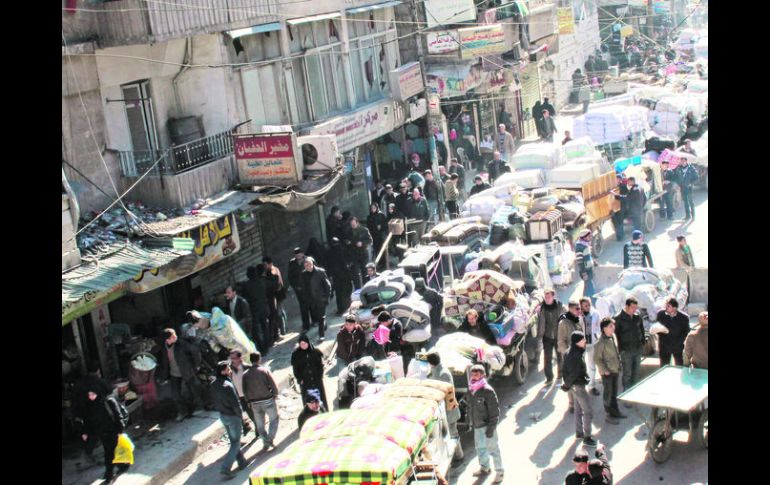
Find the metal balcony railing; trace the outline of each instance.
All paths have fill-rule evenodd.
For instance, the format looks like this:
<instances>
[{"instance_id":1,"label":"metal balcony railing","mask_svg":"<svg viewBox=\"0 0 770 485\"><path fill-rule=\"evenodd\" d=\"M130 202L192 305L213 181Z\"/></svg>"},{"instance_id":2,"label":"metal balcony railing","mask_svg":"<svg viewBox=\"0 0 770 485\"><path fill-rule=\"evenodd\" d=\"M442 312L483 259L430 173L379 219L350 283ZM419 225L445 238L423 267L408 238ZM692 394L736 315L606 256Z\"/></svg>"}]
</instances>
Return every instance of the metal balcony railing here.
<instances>
[{"instance_id":1,"label":"metal balcony railing","mask_svg":"<svg viewBox=\"0 0 770 485\"><path fill-rule=\"evenodd\" d=\"M139 177L153 166L159 158L162 158L153 171L155 176L161 172L165 174L178 174L220 159L224 158L233 154L233 140L231 130L175 146L169 150L133 151L118 151L121 170L126 177Z\"/></svg>"}]
</instances>

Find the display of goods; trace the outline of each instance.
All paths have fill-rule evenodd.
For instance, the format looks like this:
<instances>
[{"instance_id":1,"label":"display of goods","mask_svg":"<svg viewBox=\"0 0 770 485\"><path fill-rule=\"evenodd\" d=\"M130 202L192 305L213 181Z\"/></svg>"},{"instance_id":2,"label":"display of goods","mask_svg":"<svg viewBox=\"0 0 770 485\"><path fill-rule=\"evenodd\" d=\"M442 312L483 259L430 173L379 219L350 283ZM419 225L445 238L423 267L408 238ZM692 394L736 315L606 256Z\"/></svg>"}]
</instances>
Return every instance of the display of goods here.
<instances>
[{"instance_id":1,"label":"display of goods","mask_svg":"<svg viewBox=\"0 0 770 485\"><path fill-rule=\"evenodd\" d=\"M563 226L563 220L561 212L557 210L550 210L536 213L526 222L526 228L527 240L530 242L537 242L550 241Z\"/></svg>"},{"instance_id":2,"label":"display of goods","mask_svg":"<svg viewBox=\"0 0 770 485\"><path fill-rule=\"evenodd\" d=\"M455 219L437 224L430 232L430 236L441 236L449 230L459 225L471 223L481 223L481 218L477 216L470 216Z\"/></svg>"},{"instance_id":3,"label":"display of goods","mask_svg":"<svg viewBox=\"0 0 770 485\"><path fill-rule=\"evenodd\" d=\"M231 317L223 312L220 308L215 306L211 313L205 312L198 312L203 318L209 320L210 326L206 329L200 328L200 324L196 324L200 330L199 335L207 340L214 351L217 352L222 348L230 350L238 350L242 353L244 362L250 363L249 355L256 352L256 346L246 335L238 323Z\"/></svg>"},{"instance_id":4,"label":"display of goods","mask_svg":"<svg viewBox=\"0 0 770 485\"><path fill-rule=\"evenodd\" d=\"M472 216L477 216L481 218L481 223L488 225L493 215L498 208L505 205L505 201L495 197L477 195L466 200L462 207L463 213L467 213ZM446 232L445 236L452 232L457 230L457 226Z\"/></svg>"},{"instance_id":5,"label":"display of goods","mask_svg":"<svg viewBox=\"0 0 770 485\"><path fill-rule=\"evenodd\" d=\"M513 155L509 163L515 171L527 169L542 169L546 170L551 169L562 164L561 154L559 146L552 143L535 143L521 146Z\"/></svg>"},{"instance_id":6,"label":"display of goods","mask_svg":"<svg viewBox=\"0 0 770 485\"><path fill-rule=\"evenodd\" d=\"M495 186L513 183L522 188L527 189L541 187L545 185L545 172L541 169L529 169L525 170L517 170L514 172L508 172L503 174L495 180Z\"/></svg>"},{"instance_id":7,"label":"display of goods","mask_svg":"<svg viewBox=\"0 0 770 485\"><path fill-rule=\"evenodd\" d=\"M455 393L454 386L450 383L434 379L426 379L422 380L410 378L403 378L395 382L393 386L408 386L417 385L429 387L440 390L445 393L445 402L447 406L447 411L456 408L459 404L456 398Z\"/></svg>"},{"instance_id":8,"label":"display of goods","mask_svg":"<svg viewBox=\"0 0 770 485\"><path fill-rule=\"evenodd\" d=\"M294 442L281 453L271 458L250 474L251 485L302 485L318 483L318 477L322 475L324 484L333 485L368 483L394 483L396 479L411 469L412 460L409 451L384 438L361 435L348 437L323 439L306 442L302 440Z\"/></svg>"},{"instance_id":9,"label":"display of goods","mask_svg":"<svg viewBox=\"0 0 770 485\"><path fill-rule=\"evenodd\" d=\"M556 187L580 188L583 184L600 176L601 175L598 163L582 163L580 164L571 164L555 168L549 172L549 185Z\"/></svg>"}]
</instances>

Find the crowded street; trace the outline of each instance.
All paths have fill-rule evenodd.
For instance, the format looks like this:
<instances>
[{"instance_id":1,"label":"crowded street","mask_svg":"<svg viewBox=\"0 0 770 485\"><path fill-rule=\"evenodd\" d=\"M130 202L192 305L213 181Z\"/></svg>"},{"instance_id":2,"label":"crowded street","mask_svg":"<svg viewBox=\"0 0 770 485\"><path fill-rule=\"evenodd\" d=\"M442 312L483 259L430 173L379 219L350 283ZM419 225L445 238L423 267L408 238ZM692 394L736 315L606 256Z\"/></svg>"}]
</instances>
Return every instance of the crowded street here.
<instances>
[{"instance_id":1,"label":"crowded street","mask_svg":"<svg viewBox=\"0 0 770 485\"><path fill-rule=\"evenodd\" d=\"M291 2L169 2L123 0L98 3L67 2L62 11L62 485L135 485L232 483L250 485L708 484L708 0L591 3L587 0L326 0Z\"/></svg>"}]
</instances>

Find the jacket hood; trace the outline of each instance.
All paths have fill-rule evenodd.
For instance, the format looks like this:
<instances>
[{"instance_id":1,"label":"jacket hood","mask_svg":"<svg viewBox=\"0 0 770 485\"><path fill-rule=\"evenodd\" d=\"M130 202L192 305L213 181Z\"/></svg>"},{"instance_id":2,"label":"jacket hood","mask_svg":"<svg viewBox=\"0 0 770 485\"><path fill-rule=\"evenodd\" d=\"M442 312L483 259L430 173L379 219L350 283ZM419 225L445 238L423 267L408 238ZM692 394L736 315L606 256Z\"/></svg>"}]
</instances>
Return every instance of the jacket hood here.
<instances>
[{"instance_id":1,"label":"jacket hood","mask_svg":"<svg viewBox=\"0 0 770 485\"><path fill-rule=\"evenodd\" d=\"M567 319L573 322L574 323L578 323L579 321L579 317L577 317L572 314L568 311L561 315L559 319Z\"/></svg>"},{"instance_id":2,"label":"jacket hood","mask_svg":"<svg viewBox=\"0 0 770 485\"><path fill-rule=\"evenodd\" d=\"M314 350L314 347L309 338L306 334L301 334L298 340L298 345L297 350L305 352L309 351ZM307 343L308 345L308 349L304 350L299 346L299 342L303 342L303 341Z\"/></svg>"}]
</instances>

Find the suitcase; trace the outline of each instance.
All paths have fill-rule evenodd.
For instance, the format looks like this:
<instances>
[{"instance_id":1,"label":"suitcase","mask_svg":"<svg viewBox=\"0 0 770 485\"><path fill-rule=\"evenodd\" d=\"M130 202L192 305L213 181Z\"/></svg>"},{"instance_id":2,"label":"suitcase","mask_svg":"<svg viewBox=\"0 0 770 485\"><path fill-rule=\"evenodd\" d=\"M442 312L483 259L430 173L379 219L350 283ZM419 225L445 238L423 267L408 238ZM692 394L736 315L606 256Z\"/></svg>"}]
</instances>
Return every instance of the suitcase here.
<instances>
[{"instance_id":1,"label":"suitcase","mask_svg":"<svg viewBox=\"0 0 770 485\"><path fill-rule=\"evenodd\" d=\"M526 235L528 242L545 242L550 241L563 226L563 220L561 212L557 210L550 210L548 211L535 213L526 223Z\"/></svg>"}]
</instances>

